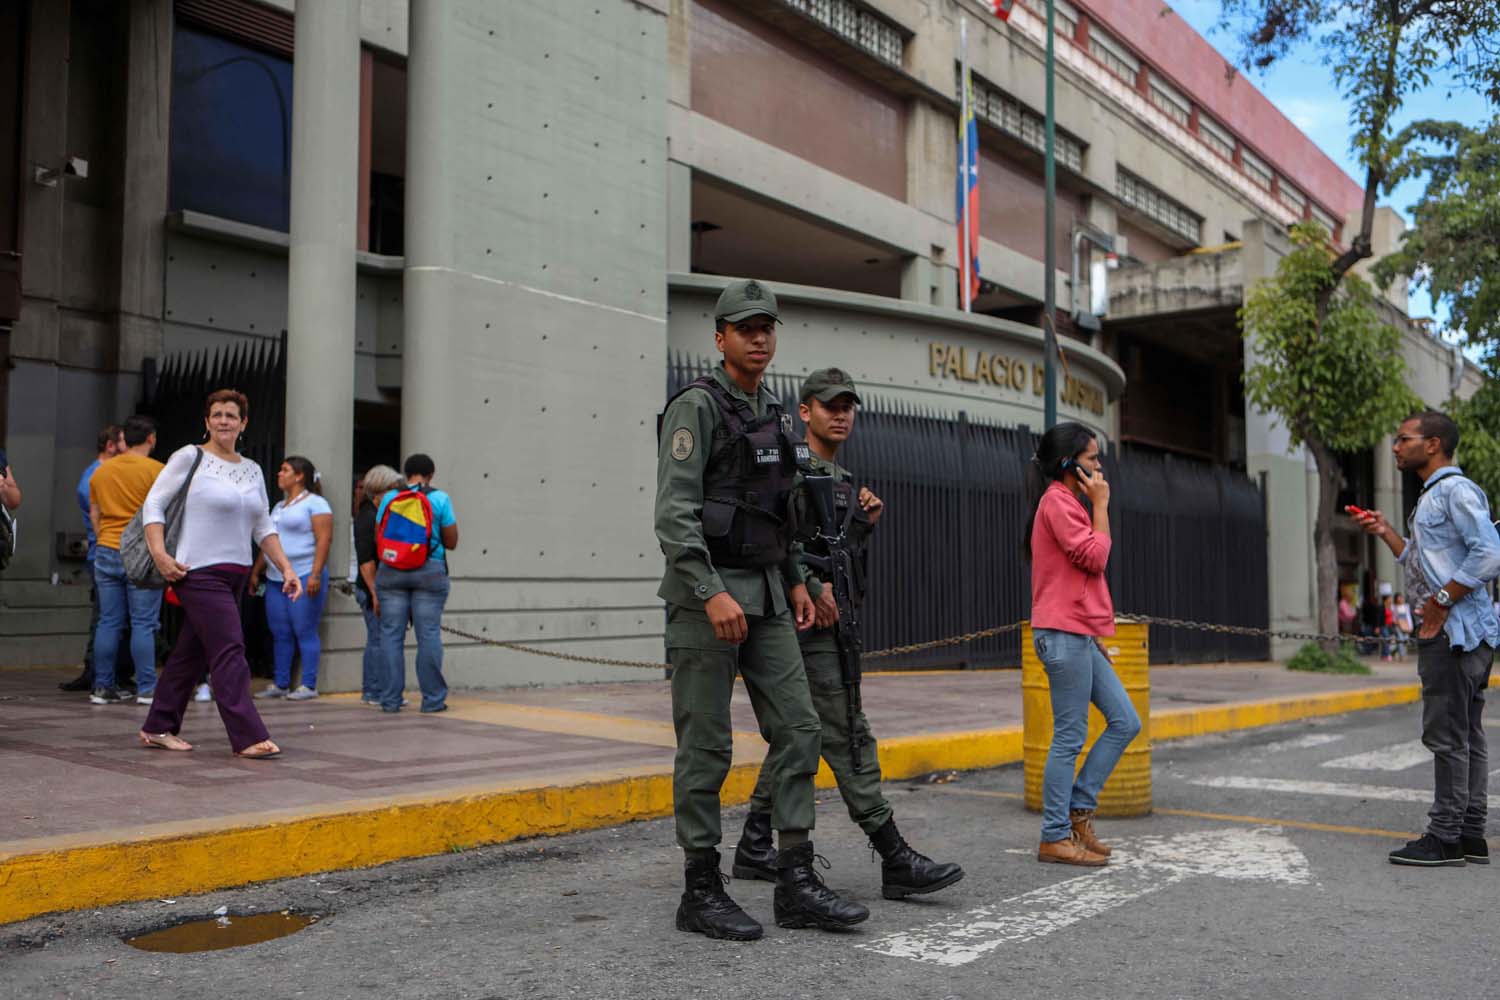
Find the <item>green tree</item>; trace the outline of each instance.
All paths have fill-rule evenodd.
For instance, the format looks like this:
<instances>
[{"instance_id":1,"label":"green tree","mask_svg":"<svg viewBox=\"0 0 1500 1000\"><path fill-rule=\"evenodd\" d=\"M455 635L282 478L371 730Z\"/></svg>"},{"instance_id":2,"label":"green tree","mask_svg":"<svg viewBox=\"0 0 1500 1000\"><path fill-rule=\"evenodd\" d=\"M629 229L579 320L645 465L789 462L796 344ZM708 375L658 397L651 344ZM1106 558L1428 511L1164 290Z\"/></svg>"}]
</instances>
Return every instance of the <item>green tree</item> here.
<instances>
[{"instance_id":1,"label":"green tree","mask_svg":"<svg viewBox=\"0 0 1500 1000\"><path fill-rule=\"evenodd\" d=\"M1500 381L1492 374L1469 400L1451 402L1449 411L1460 427L1460 445L1457 457L1466 475L1487 492L1493 506L1500 503ZM1495 510L1495 516L1500 517L1500 510Z\"/></svg>"},{"instance_id":2,"label":"green tree","mask_svg":"<svg viewBox=\"0 0 1500 1000\"><path fill-rule=\"evenodd\" d=\"M1491 373L1498 373L1496 350L1500 342L1500 118L1481 129L1472 129L1455 122L1424 120L1408 125L1394 140L1403 151L1385 181L1389 190L1411 178L1428 178L1422 197L1411 209L1414 221L1399 250L1376 263L1376 281L1387 287L1396 276L1407 276L1449 308L1451 325L1471 344L1482 344L1492 361Z\"/></svg>"},{"instance_id":3,"label":"green tree","mask_svg":"<svg viewBox=\"0 0 1500 1000\"><path fill-rule=\"evenodd\" d=\"M1287 427L1293 447L1305 446L1316 462L1319 485L1314 534L1319 605L1319 630L1326 634L1337 633L1337 568L1333 532L1341 475L1337 453L1373 448L1417 403L1406 384L1401 330L1381 321L1370 285L1354 274L1337 283L1329 264L1332 257L1327 231L1315 223L1303 222L1291 227L1292 249L1279 263L1275 275L1253 286L1239 315L1251 358L1244 375L1247 399ZM1330 284L1339 284L1336 294L1327 295Z\"/></svg>"},{"instance_id":4,"label":"green tree","mask_svg":"<svg viewBox=\"0 0 1500 1000\"><path fill-rule=\"evenodd\" d=\"M1315 458L1320 486L1315 531L1320 631L1336 631L1336 569L1331 532L1339 480L1337 451L1373 446L1401 416L1411 396L1405 388L1399 331L1379 326L1367 286L1353 279L1350 269L1371 255L1376 200L1404 150L1392 126L1406 98L1432 84L1434 76L1482 91L1493 104L1500 104L1500 4L1493 0L1223 0L1222 25L1239 33L1246 65L1264 69L1304 42L1316 46L1350 109L1351 145L1365 170L1364 197L1358 230L1343 232L1348 247L1331 253L1304 227L1294 227L1295 250L1247 302L1242 314L1246 337L1256 341L1263 360L1246 372L1247 395L1259 406L1279 418ZM1346 369L1343 362L1357 356L1371 365L1362 376ZM1378 358L1368 350L1374 342L1388 345ZM1285 373L1271 370L1276 362L1292 366ZM1383 373L1375 383L1366 379L1376 371Z\"/></svg>"}]
</instances>

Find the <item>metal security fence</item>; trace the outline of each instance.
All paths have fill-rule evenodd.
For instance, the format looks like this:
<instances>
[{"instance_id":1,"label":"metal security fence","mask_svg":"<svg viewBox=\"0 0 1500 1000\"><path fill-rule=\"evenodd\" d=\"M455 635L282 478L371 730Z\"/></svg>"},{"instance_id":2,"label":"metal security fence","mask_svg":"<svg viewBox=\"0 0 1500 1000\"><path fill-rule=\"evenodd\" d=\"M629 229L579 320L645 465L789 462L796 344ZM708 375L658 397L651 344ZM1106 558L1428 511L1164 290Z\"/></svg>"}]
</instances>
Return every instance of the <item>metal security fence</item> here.
<instances>
[{"instance_id":1,"label":"metal security fence","mask_svg":"<svg viewBox=\"0 0 1500 1000\"><path fill-rule=\"evenodd\" d=\"M1035 445L1031 431L941 415L878 395L866 391L854 433L840 453L840 461L889 505L870 550L871 586L864 620L866 648L876 649L964 633L1026 617L1030 604L1029 567L1020 554L1027 513L1023 474ZM1126 446L1106 456L1106 473L1112 484L1113 552L1108 573L1117 608L1123 612L1263 628L1268 624L1266 521L1260 491L1242 472ZM1266 659L1268 639L1152 626L1151 661L1160 663ZM1020 661L1020 635L1013 633L972 643L881 660L880 669L1017 666ZM709 361L678 356L668 363L669 396L708 369ZM795 404L801 378L774 374L767 381L802 431Z\"/></svg>"}]
</instances>

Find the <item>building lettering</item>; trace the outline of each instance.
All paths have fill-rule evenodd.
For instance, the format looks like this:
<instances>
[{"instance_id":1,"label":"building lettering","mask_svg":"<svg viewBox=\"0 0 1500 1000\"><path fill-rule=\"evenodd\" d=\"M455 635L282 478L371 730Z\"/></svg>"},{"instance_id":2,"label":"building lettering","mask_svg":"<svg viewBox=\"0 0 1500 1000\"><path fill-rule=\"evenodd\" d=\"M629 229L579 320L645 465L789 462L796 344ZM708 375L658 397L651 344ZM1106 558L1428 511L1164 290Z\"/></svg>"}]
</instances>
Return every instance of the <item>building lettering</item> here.
<instances>
[{"instance_id":1,"label":"building lettering","mask_svg":"<svg viewBox=\"0 0 1500 1000\"><path fill-rule=\"evenodd\" d=\"M929 374L936 378L989 385L1018 392L1026 391L1029 371L1032 394L1039 397L1044 394L1045 381L1044 366L1010 356L936 342L929 344ZM1100 387L1066 374L1059 389L1059 403L1101 416L1105 413L1105 394Z\"/></svg>"}]
</instances>

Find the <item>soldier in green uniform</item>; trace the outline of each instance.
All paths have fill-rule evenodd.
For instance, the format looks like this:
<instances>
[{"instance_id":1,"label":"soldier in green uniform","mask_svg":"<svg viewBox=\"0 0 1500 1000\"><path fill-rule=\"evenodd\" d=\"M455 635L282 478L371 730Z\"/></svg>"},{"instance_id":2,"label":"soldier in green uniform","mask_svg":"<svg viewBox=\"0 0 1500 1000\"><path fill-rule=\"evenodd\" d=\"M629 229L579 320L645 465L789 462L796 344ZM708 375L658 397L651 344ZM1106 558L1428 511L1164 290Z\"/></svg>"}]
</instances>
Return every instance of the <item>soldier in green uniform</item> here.
<instances>
[{"instance_id":1,"label":"soldier in green uniform","mask_svg":"<svg viewBox=\"0 0 1500 1000\"><path fill-rule=\"evenodd\" d=\"M731 698L736 670L744 681L769 750L763 766L775 793L768 824L776 830L774 914L779 927L844 928L868 918L867 908L841 899L818 877L809 833L814 825L813 777L817 767L820 729L797 644L797 628L811 628L816 613L793 554L789 502L798 462L806 457L806 445L792 436L790 419L761 380L775 353L778 306L771 291L756 281L733 281L722 292L715 311L715 341L724 363L671 399L660 421L655 529L667 561L659 596L667 602L666 641L677 743L673 787L677 839L685 854L685 887L675 926L715 938L754 940L763 928L728 897L720 867L720 791L732 761Z\"/></svg>"},{"instance_id":2,"label":"soldier in green uniform","mask_svg":"<svg viewBox=\"0 0 1500 1000\"><path fill-rule=\"evenodd\" d=\"M880 791L881 775L874 736L862 711L855 712L853 732L849 723L849 694L843 684L834 628L838 615L832 587L809 572L806 585L815 601L815 628L799 635L809 686L822 726L821 755L829 764L851 818L866 834L882 859L882 895L888 899L933 892L958 882L965 873L956 863L938 864L909 847L895 825L890 804ZM841 519L848 513L850 541L861 550L884 510L883 502L864 486L854 493L851 473L835 462L838 447L850 436L860 400L851 377L839 368L815 370L802 384L800 413L807 430L810 472L831 475L837 484L836 513ZM774 880L776 875L771 840L771 817L779 791L767 770L763 768L751 799L751 805L732 869L735 878ZM856 768L851 748L858 744L860 764ZM862 603L863 593L855 593L854 600Z\"/></svg>"}]
</instances>

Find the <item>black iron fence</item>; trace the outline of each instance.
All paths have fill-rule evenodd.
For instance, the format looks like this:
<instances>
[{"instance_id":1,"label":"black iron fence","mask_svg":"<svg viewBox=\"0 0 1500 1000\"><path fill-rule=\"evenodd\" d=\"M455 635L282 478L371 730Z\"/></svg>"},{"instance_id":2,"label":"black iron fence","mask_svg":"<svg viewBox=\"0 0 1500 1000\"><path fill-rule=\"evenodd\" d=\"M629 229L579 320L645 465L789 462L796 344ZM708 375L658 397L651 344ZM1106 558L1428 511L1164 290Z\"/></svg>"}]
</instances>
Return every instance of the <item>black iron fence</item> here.
<instances>
[{"instance_id":1,"label":"black iron fence","mask_svg":"<svg viewBox=\"0 0 1500 1000\"><path fill-rule=\"evenodd\" d=\"M1026 617L1030 604L1029 567L1021 557L1021 540L1027 515L1022 474L1035 446L1030 430L944 416L864 391L855 433L840 452L840 463L885 500L889 508L871 547L871 588L865 614L867 648L883 648L958 634ZM1268 625L1266 520L1260 491L1242 472L1127 446L1113 449L1104 460L1112 488L1111 512L1114 543L1108 574L1117 609L1125 612L1255 627ZM1267 639L1151 627L1152 663L1266 659L1270 653ZM1016 666L1020 660L1019 635L1012 635L881 661L881 669ZM667 366L669 395L708 369L708 361L676 357ZM802 429L794 407L801 379L775 374L767 382Z\"/></svg>"}]
</instances>

